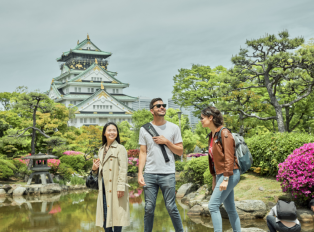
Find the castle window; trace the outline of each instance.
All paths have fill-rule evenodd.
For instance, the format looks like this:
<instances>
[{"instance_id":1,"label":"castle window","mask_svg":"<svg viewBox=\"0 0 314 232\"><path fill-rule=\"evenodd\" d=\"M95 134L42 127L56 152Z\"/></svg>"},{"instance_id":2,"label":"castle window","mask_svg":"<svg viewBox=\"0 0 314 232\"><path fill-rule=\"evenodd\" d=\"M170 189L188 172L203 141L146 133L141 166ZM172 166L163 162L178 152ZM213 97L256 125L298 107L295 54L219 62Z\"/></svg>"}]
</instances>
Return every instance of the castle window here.
<instances>
[{"instance_id":1,"label":"castle window","mask_svg":"<svg viewBox=\"0 0 314 232\"><path fill-rule=\"evenodd\" d=\"M110 105L110 109L112 109L112 105Z\"/></svg>"},{"instance_id":2,"label":"castle window","mask_svg":"<svg viewBox=\"0 0 314 232\"><path fill-rule=\"evenodd\" d=\"M87 123L87 118L84 118L84 123Z\"/></svg>"},{"instance_id":3,"label":"castle window","mask_svg":"<svg viewBox=\"0 0 314 232\"><path fill-rule=\"evenodd\" d=\"M113 89L113 93L115 93L115 89Z\"/></svg>"},{"instance_id":4,"label":"castle window","mask_svg":"<svg viewBox=\"0 0 314 232\"><path fill-rule=\"evenodd\" d=\"M77 92L77 87L75 87L75 92Z\"/></svg>"},{"instance_id":5,"label":"castle window","mask_svg":"<svg viewBox=\"0 0 314 232\"><path fill-rule=\"evenodd\" d=\"M79 86L78 91L79 92L81 92L81 88Z\"/></svg>"},{"instance_id":6,"label":"castle window","mask_svg":"<svg viewBox=\"0 0 314 232\"><path fill-rule=\"evenodd\" d=\"M99 109L99 105L97 105L97 109Z\"/></svg>"},{"instance_id":7,"label":"castle window","mask_svg":"<svg viewBox=\"0 0 314 232\"><path fill-rule=\"evenodd\" d=\"M109 107L110 106L106 105L106 109L109 109Z\"/></svg>"},{"instance_id":8,"label":"castle window","mask_svg":"<svg viewBox=\"0 0 314 232\"><path fill-rule=\"evenodd\" d=\"M91 88L91 92L93 93L94 92L94 88Z\"/></svg>"},{"instance_id":9,"label":"castle window","mask_svg":"<svg viewBox=\"0 0 314 232\"><path fill-rule=\"evenodd\" d=\"M83 118L80 118L80 123L83 123Z\"/></svg>"},{"instance_id":10,"label":"castle window","mask_svg":"<svg viewBox=\"0 0 314 232\"><path fill-rule=\"evenodd\" d=\"M96 107L97 106L93 105L93 109L96 109Z\"/></svg>"},{"instance_id":11,"label":"castle window","mask_svg":"<svg viewBox=\"0 0 314 232\"><path fill-rule=\"evenodd\" d=\"M93 121L93 123L96 123L96 118L94 118Z\"/></svg>"},{"instance_id":12,"label":"castle window","mask_svg":"<svg viewBox=\"0 0 314 232\"><path fill-rule=\"evenodd\" d=\"M88 88L88 94L90 92L90 88Z\"/></svg>"}]
</instances>

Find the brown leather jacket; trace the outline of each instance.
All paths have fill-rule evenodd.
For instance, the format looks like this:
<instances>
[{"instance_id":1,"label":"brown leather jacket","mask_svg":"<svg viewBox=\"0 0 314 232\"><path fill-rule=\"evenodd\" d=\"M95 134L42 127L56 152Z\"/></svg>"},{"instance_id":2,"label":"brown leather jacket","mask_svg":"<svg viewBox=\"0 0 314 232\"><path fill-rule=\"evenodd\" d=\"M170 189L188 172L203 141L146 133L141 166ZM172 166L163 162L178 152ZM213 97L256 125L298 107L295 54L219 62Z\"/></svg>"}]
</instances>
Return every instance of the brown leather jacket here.
<instances>
[{"instance_id":1,"label":"brown leather jacket","mask_svg":"<svg viewBox=\"0 0 314 232\"><path fill-rule=\"evenodd\" d=\"M233 175L233 169L238 169L237 159L235 155L235 143L232 135L228 129L223 129L221 133L222 142L222 146L218 140L218 134L220 130L223 126L219 126L215 132L215 134L213 140L212 150L214 162L212 160L209 154L208 156L209 164L209 168L212 175L216 175L224 173L222 175L228 177ZM209 139L208 146L210 146L210 144L212 136L212 131L209 135ZM215 170L214 168L215 165Z\"/></svg>"}]
</instances>

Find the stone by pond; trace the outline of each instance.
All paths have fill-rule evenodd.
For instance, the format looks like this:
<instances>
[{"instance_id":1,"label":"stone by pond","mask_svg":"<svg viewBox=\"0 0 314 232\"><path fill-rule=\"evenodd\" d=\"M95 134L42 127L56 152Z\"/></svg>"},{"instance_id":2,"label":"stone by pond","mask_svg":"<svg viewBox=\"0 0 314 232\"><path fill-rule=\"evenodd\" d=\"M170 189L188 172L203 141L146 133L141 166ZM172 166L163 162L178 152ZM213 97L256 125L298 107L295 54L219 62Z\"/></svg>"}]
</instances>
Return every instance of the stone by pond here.
<instances>
[{"instance_id":1,"label":"stone by pond","mask_svg":"<svg viewBox=\"0 0 314 232\"><path fill-rule=\"evenodd\" d=\"M208 190L206 185L202 186L196 191L191 191L193 188L192 182L181 186L178 190L177 198L180 203L185 205L189 209L187 214L194 222L199 223L205 226L212 228L212 224L207 221L202 218L205 217L210 217L210 213L208 209L208 203L210 199L212 192L211 190ZM249 227L256 227L267 230L266 222L265 217L269 211L276 203L270 202L266 204L260 200L244 200L242 201L235 201L236 208L238 213L241 220L241 226L246 228ZM314 214L311 210L307 209L297 209L298 218L302 225L302 231L314 231ZM228 215L223 204L220 206L220 211L223 219L228 219ZM247 229L242 231L248 231ZM259 230L253 230L256 231L261 231Z\"/></svg>"}]
</instances>

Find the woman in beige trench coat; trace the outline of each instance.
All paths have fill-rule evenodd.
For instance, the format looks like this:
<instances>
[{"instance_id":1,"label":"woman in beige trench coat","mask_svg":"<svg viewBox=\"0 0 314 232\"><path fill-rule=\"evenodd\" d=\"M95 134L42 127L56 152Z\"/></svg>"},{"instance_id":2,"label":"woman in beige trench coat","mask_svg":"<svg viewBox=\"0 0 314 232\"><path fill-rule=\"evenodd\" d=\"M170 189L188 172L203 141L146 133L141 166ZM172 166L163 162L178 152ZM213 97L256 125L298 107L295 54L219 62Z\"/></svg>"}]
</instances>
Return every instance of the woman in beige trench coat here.
<instances>
[{"instance_id":1,"label":"woman in beige trench coat","mask_svg":"<svg viewBox=\"0 0 314 232\"><path fill-rule=\"evenodd\" d=\"M98 180L99 190L97 202L96 217L96 226L103 227L106 232L112 232L114 228L114 232L118 232L122 231L122 227L130 225L129 202L128 189L129 185L127 183L128 158L126 149L120 143L119 131L115 123L109 122L104 126L102 136L103 146L99 149L98 158L93 164L93 173L98 175Z\"/></svg>"}]
</instances>

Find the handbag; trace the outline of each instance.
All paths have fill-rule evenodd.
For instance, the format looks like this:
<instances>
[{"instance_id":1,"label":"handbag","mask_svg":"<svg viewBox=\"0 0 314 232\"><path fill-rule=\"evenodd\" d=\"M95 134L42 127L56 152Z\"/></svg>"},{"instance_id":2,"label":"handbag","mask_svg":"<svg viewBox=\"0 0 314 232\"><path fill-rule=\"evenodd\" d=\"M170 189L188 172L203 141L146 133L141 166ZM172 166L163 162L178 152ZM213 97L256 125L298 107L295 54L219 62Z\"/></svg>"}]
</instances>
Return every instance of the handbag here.
<instances>
[{"instance_id":1,"label":"handbag","mask_svg":"<svg viewBox=\"0 0 314 232\"><path fill-rule=\"evenodd\" d=\"M98 181L98 175L94 176L93 177L92 171L93 170L91 170L89 175L87 176L86 180L86 184L87 188L98 190L99 190Z\"/></svg>"}]
</instances>

